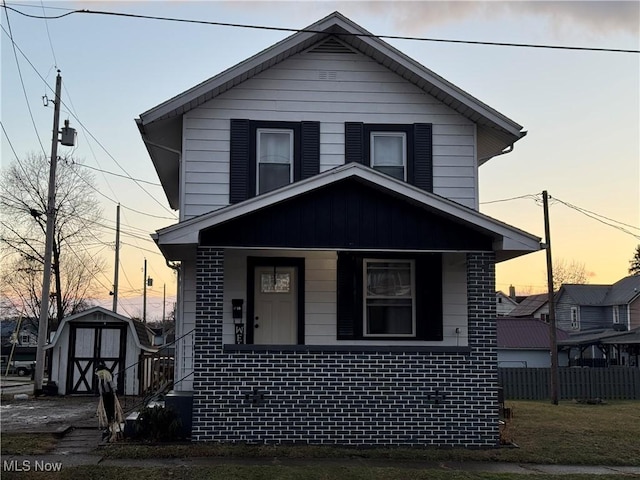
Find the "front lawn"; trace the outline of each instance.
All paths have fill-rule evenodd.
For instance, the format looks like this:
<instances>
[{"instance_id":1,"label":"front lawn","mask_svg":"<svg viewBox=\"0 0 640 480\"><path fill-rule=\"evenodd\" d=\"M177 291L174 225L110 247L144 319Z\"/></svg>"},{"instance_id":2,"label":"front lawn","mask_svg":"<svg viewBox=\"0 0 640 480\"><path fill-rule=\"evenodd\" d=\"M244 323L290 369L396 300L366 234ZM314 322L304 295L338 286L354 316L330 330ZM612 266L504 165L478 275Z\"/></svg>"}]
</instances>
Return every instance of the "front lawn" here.
<instances>
[{"instance_id":1,"label":"front lawn","mask_svg":"<svg viewBox=\"0 0 640 480\"><path fill-rule=\"evenodd\" d=\"M120 444L110 446L101 452L106 458L146 458L161 457L180 458L204 456L270 458L276 457L293 458L357 458L388 459L407 461L498 461L525 463L577 464L592 465L640 465L640 401L618 401L595 405L561 402L557 407L548 402L510 401L506 404L513 409L513 418L506 427L505 435L520 447L482 450L452 449L350 449L330 447L290 446L211 445L207 444L173 445L142 445Z\"/></svg>"}]
</instances>

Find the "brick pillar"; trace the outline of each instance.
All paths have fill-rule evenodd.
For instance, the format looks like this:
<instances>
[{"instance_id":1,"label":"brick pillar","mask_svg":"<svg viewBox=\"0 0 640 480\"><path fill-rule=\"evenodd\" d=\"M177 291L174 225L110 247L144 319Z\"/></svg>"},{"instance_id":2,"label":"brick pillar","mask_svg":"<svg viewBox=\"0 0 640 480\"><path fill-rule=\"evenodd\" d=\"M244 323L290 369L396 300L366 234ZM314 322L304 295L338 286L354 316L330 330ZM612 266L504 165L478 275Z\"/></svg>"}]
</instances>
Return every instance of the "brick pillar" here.
<instances>
[{"instance_id":1,"label":"brick pillar","mask_svg":"<svg viewBox=\"0 0 640 480\"><path fill-rule=\"evenodd\" d=\"M478 406L477 404L478 420L484 424L482 428L482 442L488 446L498 445L499 439L499 413L497 399L497 326L495 295L495 255L492 251L486 253L471 253L467 255L467 293L468 311L469 345L472 349L473 367L477 376Z\"/></svg>"},{"instance_id":2,"label":"brick pillar","mask_svg":"<svg viewBox=\"0 0 640 480\"><path fill-rule=\"evenodd\" d=\"M222 345L224 263L224 250L212 247L201 247L197 251L196 276L196 322L194 347L193 420L192 438L197 441L203 441L210 440L212 431L211 424L212 420L211 398L207 399L207 389L212 389L212 379L218 378L221 367Z\"/></svg>"}]
</instances>

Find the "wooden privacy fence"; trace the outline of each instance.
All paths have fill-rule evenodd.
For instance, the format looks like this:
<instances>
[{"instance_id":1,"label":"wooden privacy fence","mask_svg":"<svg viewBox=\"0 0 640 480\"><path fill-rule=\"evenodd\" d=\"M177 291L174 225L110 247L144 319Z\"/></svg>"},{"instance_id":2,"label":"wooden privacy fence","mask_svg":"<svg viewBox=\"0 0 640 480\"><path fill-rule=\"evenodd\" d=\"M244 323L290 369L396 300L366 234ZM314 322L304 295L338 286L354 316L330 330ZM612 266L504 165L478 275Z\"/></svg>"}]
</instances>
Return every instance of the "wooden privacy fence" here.
<instances>
[{"instance_id":1,"label":"wooden privacy fence","mask_svg":"<svg viewBox=\"0 0 640 480\"><path fill-rule=\"evenodd\" d=\"M634 400L640 399L640 369L636 367L614 367L602 368L570 367L568 368L559 368L559 398L564 400L577 399ZM503 390L505 399L541 400L550 398L550 368L498 368L498 381Z\"/></svg>"}]
</instances>

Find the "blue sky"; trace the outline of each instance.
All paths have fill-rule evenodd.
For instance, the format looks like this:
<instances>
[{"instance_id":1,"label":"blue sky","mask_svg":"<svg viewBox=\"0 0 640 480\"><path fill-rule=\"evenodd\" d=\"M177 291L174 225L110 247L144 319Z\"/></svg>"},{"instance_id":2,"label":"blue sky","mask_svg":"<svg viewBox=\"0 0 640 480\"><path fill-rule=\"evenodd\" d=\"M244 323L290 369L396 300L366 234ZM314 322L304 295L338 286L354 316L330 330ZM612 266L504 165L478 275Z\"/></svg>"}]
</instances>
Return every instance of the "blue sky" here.
<instances>
[{"instance_id":1,"label":"blue sky","mask_svg":"<svg viewBox=\"0 0 640 480\"><path fill-rule=\"evenodd\" d=\"M553 256L585 264L591 283L610 283L624 276L639 237L640 131L640 54L612 53L453 44L406 40L387 40L390 44L520 124L529 132L510 154L494 158L480 169L481 203L549 191L552 197L623 223L633 235L594 220L560 203L551 204ZM51 140L52 107L43 107L41 96L53 97L56 67L63 71L63 114L79 132L73 156L90 166L152 182L158 182L133 120L143 112L256 53L289 35L283 32L191 24L76 13L57 20L33 19L2 9L1 118L10 141L18 156L49 149ZM374 34L483 41L561 45L640 50L640 5L636 2L234 2L107 1L43 2L7 2L8 6L32 15L56 16L79 9L303 29L336 9ZM97 172L96 179L103 196L105 223L115 224L115 200L126 206L163 218L144 216L123 208L123 228L142 237L125 237L121 258L130 285L122 285L123 290L141 289L143 259L147 257L154 286L150 293L150 311L159 311L163 282L172 293L176 282L153 243L142 234L173 223L161 188L145 184L146 194L133 181ZM545 285L544 253L540 252L498 266L497 289L506 290L512 283L521 291L540 291ZM542 208L531 197L481 205L482 212L543 237ZM15 159L6 137L2 135L2 166ZM128 311L134 315L142 309L134 291ZM100 282L110 287L114 272L106 271ZM8 34L9 29L18 49L16 60ZM112 266L111 251L104 247L101 252ZM21 68L24 92L17 71L17 61ZM26 93L33 117L34 128L27 108ZM114 242L105 234L104 242Z\"/></svg>"}]
</instances>

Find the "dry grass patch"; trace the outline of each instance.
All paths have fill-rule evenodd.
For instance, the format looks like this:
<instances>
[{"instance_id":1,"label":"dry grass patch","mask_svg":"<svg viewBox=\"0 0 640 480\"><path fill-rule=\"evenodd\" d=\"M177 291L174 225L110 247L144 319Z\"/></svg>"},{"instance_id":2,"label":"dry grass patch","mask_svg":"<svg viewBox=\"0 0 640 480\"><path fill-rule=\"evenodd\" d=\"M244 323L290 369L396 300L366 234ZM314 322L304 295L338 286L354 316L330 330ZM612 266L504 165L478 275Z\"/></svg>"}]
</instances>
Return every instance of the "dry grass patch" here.
<instances>
[{"instance_id":1,"label":"dry grass patch","mask_svg":"<svg viewBox=\"0 0 640 480\"><path fill-rule=\"evenodd\" d=\"M225 444L140 445L120 444L110 446L100 452L107 458L152 458L156 457L173 458L203 457L299 458L303 459L326 458L360 458L387 459L399 461L500 461L528 463L572 464L595 465L640 465L640 402L634 401L611 402L598 405L579 404L574 402L562 402L556 406L546 402L509 401L507 405L513 408L514 416L508 427L510 436L520 448L507 448L476 450L458 448L454 449L421 448L411 449L402 448L370 449L300 446L229 445Z\"/></svg>"}]
</instances>

